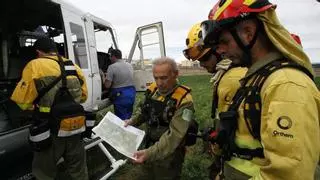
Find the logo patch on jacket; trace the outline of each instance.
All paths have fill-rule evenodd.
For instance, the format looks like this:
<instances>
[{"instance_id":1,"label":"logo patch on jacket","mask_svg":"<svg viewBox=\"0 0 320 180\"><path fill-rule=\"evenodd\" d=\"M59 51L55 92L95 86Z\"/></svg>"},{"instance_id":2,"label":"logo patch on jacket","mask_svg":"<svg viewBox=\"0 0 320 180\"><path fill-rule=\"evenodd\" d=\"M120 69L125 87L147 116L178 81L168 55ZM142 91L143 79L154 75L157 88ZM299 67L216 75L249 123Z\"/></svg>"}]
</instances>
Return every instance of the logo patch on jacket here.
<instances>
[{"instance_id":1,"label":"logo patch on jacket","mask_svg":"<svg viewBox=\"0 0 320 180\"><path fill-rule=\"evenodd\" d=\"M285 116L282 116L278 118L277 123L278 127L284 130L286 130L290 129L292 125L292 121L289 117Z\"/></svg>"},{"instance_id":2,"label":"logo patch on jacket","mask_svg":"<svg viewBox=\"0 0 320 180\"><path fill-rule=\"evenodd\" d=\"M292 126L292 120L287 116L282 116L277 119L277 126L281 129L286 131L287 130L291 128ZM292 139L294 138L294 135L286 132L275 130L273 132L273 136L278 137L276 136L284 137Z\"/></svg>"},{"instance_id":3,"label":"logo patch on jacket","mask_svg":"<svg viewBox=\"0 0 320 180\"><path fill-rule=\"evenodd\" d=\"M190 122L193 116L193 111L189 109L185 109L183 110L182 119L184 119L186 121Z\"/></svg>"}]
</instances>

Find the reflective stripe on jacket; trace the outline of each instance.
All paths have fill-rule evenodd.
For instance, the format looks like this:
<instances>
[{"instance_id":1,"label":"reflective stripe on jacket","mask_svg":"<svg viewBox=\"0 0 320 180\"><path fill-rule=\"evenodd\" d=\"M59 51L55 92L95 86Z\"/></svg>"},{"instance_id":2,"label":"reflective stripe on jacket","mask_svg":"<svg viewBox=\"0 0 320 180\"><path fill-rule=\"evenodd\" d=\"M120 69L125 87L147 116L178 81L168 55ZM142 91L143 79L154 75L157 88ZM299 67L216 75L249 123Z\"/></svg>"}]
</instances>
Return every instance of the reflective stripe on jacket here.
<instances>
[{"instance_id":1,"label":"reflective stripe on jacket","mask_svg":"<svg viewBox=\"0 0 320 180\"><path fill-rule=\"evenodd\" d=\"M12 100L14 101L24 110L33 108L33 102L36 98L41 89L51 84L54 80L60 76L60 68L59 64L51 59L58 59L57 56L48 56L48 58L45 57L32 60L25 67L22 74L22 78L16 87L11 97ZM78 77L74 75L67 76L67 86L71 95L72 95L76 102L84 102L87 98L87 88L86 84L85 79L81 70L77 65L65 65L65 70L76 70ZM61 81L48 91L40 100L38 104L39 110L41 112L50 113L50 108L53 102L58 89L61 87ZM71 123L71 125L77 124L81 121L77 120L77 123ZM64 61L68 61L65 58Z\"/></svg>"}]
</instances>

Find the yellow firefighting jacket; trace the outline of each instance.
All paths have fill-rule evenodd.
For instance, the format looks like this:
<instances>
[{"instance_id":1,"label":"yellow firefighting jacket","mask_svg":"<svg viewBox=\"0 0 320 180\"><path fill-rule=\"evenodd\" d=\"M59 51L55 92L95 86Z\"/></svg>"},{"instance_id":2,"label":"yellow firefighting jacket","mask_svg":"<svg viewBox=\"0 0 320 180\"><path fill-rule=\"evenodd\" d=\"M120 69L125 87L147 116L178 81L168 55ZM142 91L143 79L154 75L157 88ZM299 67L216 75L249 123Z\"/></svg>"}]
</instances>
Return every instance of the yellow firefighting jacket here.
<instances>
[{"instance_id":1,"label":"yellow firefighting jacket","mask_svg":"<svg viewBox=\"0 0 320 180\"><path fill-rule=\"evenodd\" d=\"M178 106L169 124L169 130L164 131L160 128L156 128L152 129L153 133L160 133L160 138L154 145L150 146L147 150L148 161L154 161L163 159L168 156L172 154L181 144L184 139L189 126L190 121L195 117L193 117L194 111L193 102L191 94L189 92L184 98L179 94L185 91L179 91L179 84L170 92L176 91L170 96L179 98L177 102ZM138 112L132 119L134 124L140 124L142 119L141 116L141 110L138 110ZM160 101L164 101L166 96L162 95L156 90L152 97L154 99ZM156 87L156 83L152 83L149 87L149 91L153 92L154 87ZM166 94L172 94L168 93Z\"/></svg>"},{"instance_id":2,"label":"yellow firefighting jacket","mask_svg":"<svg viewBox=\"0 0 320 180\"><path fill-rule=\"evenodd\" d=\"M16 87L11 97L11 99L17 103L22 110L33 110L33 102L36 98L38 96L38 92L43 88L47 86L53 82L56 78L60 76L60 67L58 63L50 59L54 59L58 60L57 56L48 56L48 58L41 58L35 59L29 62L25 67L22 74L22 78ZM87 88L86 84L85 79L81 70L77 65L72 66L68 66L68 68L75 68L76 71L80 80L75 76L67 76L67 86L71 94L74 98L76 102L85 102L87 98ZM61 80L57 85L48 91L40 100L38 104L39 110L41 112L48 113L50 112L50 108L54 100L55 95L59 87L61 87ZM68 59L62 59L65 61Z\"/></svg>"},{"instance_id":3,"label":"yellow firefighting jacket","mask_svg":"<svg viewBox=\"0 0 320 180\"><path fill-rule=\"evenodd\" d=\"M238 111L239 116L238 121L238 127L236 132L235 143L241 148L246 148L253 149L262 147L264 152L265 159L255 158L250 161L234 157L227 163L234 168L248 175L252 176L252 179L309 179L313 179L314 172L318 161L320 149L319 139L320 135L319 127L320 111L320 95L317 88L312 80L303 72L299 70L291 68L283 68L276 71L269 76L262 87L260 95L262 104L261 115L261 142L253 138L249 131L244 118L244 103L240 104ZM270 53L266 58L253 65L249 70L247 76L255 72L266 64L283 56L278 53Z\"/></svg>"},{"instance_id":4,"label":"yellow firefighting jacket","mask_svg":"<svg viewBox=\"0 0 320 180\"><path fill-rule=\"evenodd\" d=\"M235 94L239 88L240 86L240 79L242 79L245 75L247 71L247 68L239 67L228 69L222 77L218 85L217 96L218 94L218 112L223 112L227 111L232 101L232 99Z\"/></svg>"}]
</instances>

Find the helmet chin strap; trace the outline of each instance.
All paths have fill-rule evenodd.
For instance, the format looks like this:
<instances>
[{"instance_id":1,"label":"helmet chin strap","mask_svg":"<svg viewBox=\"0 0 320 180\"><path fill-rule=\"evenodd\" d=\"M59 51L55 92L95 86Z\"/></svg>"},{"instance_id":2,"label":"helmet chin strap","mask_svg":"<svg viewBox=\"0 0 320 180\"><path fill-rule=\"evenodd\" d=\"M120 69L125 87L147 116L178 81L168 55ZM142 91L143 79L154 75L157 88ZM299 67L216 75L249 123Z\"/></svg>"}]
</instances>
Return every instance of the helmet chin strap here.
<instances>
[{"instance_id":1,"label":"helmet chin strap","mask_svg":"<svg viewBox=\"0 0 320 180\"><path fill-rule=\"evenodd\" d=\"M252 65L252 61L251 50L256 41L258 36L258 31L259 27L258 25L253 38L248 45L244 45L237 32L235 28L233 28L229 30L234 39L239 47L241 48L244 53L243 54L243 58L242 56L243 62L241 63L241 67L242 66L248 67Z\"/></svg>"}]
</instances>

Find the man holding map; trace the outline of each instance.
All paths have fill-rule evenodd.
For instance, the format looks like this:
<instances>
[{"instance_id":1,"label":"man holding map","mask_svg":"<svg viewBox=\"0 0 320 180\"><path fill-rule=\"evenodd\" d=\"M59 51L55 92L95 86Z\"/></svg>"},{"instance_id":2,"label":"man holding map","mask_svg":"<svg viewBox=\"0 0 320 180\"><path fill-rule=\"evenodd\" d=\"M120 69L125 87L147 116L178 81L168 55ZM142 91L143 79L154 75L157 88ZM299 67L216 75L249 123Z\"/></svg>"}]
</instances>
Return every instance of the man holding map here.
<instances>
[{"instance_id":1,"label":"man holding map","mask_svg":"<svg viewBox=\"0 0 320 180\"><path fill-rule=\"evenodd\" d=\"M142 177L136 177L139 179L180 179L182 164L184 160L186 143L188 144L186 136L188 129L194 120L193 116L194 114L193 100L188 87L179 84L177 80L178 74L177 65L173 59L165 57L157 59L153 62L153 74L155 82L150 85L145 95L145 100L134 117L125 121L125 126L130 125L138 126L144 122L147 122L147 129L145 142L146 146L145 149L138 151L134 154L134 163L140 164L147 162L141 166L145 172Z\"/></svg>"}]
</instances>

